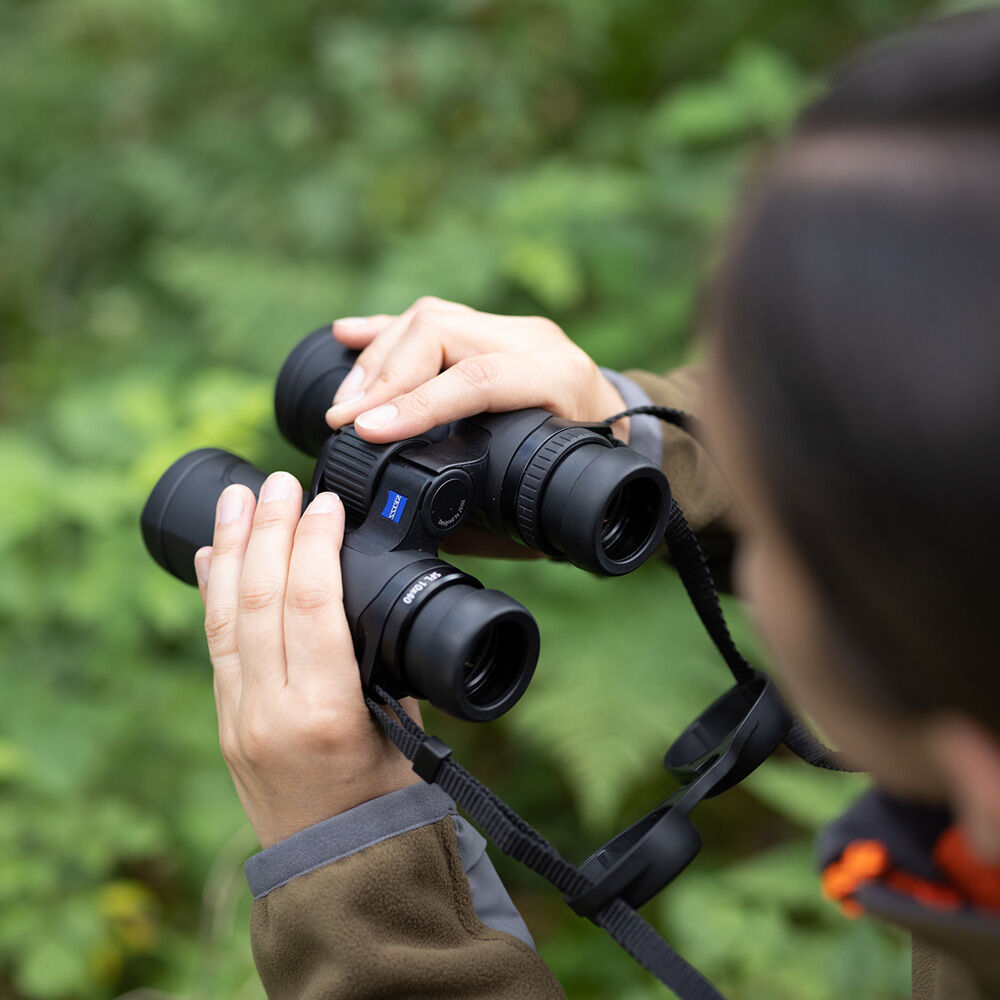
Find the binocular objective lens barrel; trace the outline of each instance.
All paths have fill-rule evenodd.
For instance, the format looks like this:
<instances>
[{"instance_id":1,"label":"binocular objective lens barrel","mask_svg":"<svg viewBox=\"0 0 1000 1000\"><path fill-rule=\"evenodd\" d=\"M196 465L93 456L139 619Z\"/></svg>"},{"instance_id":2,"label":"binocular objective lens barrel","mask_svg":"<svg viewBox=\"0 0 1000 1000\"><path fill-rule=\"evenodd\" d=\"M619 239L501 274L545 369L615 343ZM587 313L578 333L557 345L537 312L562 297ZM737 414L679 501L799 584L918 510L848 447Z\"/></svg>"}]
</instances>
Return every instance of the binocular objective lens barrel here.
<instances>
[{"instance_id":1,"label":"binocular objective lens barrel","mask_svg":"<svg viewBox=\"0 0 1000 1000\"><path fill-rule=\"evenodd\" d=\"M325 420L325 415L340 384L352 368L358 353L345 347L335 340L330 326L323 326L304 338L291 352L282 367L276 383L274 403L277 423L282 434L290 443L307 454L317 455L331 431Z\"/></svg>"},{"instance_id":2,"label":"binocular objective lens barrel","mask_svg":"<svg viewBox=\"0 0 1000 1000\"><path fill-rule=\"evenodd\" d=\"M242 482L257 495L266 477L264 472L237 456L219 449L205 448L187 453L170 466L154 487L141 515L141 528L146 547L157 563L177 578L189 584L196 584L196 577L193 562L195 551L213 541L216 507L220 494L229 485Z\"/></svg>"}]
</instances>

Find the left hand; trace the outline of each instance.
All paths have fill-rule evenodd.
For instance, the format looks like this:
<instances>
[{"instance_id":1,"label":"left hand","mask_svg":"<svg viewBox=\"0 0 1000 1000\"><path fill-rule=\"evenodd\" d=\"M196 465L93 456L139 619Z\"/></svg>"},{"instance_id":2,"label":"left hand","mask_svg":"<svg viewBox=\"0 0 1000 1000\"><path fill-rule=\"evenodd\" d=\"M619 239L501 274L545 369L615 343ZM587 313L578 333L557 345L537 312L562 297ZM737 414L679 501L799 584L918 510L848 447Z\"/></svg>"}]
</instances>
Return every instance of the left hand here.
<instances>
[{"instance_id":1,"label":"left hand","mask_svg":"<svg viewBox=\"0 0 1000 1000\"><path fill-rule=\"evenodd\" d=\"M593 360L552 321L538 316L505 316L481 312L460 304L428 296L419 299L399 316L379 315L338 320L332 325L333 336L347 346L361 351L353 369L345 378L325 418L334 429L353 421L359 436L378 443L398 440L475 414L537 407L574 421L600 421L625 409L623 398ZM441 542L443 551L504 558L535 558L541 554L473 524L467 524ZM627 442L630 434L627 417L612 425L613 434Z\"/></svg>"},{"instance_id":2,"label":"left hand","mask_svg":"<svg viewBox=\"0 0 1000 1000\"><path fill-rule=\"evenodd\" d=\"M406 760L377 727L366 706L342 600L340 552L344 528L344 509L334 493L320 493L300 517L302 489L292 475L278 472L266 479L257 502L247 486L229 485L219 499L213 547L198 550L194 563L206 611L205 628L213 667L221 749L242 804L263 847L364 802L420 781ZM419 722L416 701L405 699L406 711Z\"/></svg>"},{"instance_id":3,"label":"left hand","mask_svg":"<svg viewBox=\"0 0 1000 1000\"><path fill-rule=\"evenodd\" d=\"M428 296L419 299L399 316L381 315L338 320L332 324L333 336L344 345L361 351L353 369L345 378L325 419L334 429L353 421L356 431L367 440L378 443L400 440L475 414L538 407L568 419L582 422L600 421L626 409L622 397L593 360L551 320L536 316L505 316L481 312L460 304ZM612 426L614 434L627 442L629 430L627 417Z\"/></svg>"}]
</instances>

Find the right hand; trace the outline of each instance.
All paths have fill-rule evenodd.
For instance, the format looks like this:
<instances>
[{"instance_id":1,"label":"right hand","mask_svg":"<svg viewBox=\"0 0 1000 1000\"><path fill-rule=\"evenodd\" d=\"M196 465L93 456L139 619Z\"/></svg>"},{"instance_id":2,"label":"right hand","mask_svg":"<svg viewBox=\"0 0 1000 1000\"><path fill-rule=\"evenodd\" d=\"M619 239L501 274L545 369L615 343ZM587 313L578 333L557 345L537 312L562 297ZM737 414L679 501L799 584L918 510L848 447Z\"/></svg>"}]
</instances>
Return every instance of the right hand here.
<instances>
[{"instance_id":1,"label":"right hand","mask_svg":"<svg viewBox=\"0 0 1000 1000\"><path fill-rule=\"evenodd\" d=\"M333 325L333 336L344 345L361 351L354 368L344 380L325 419L334 430L353 421L357 433L369 441L383 443L421 434L428 430L475 414L537 407L574 421L598 422L627 408L622 397L593 360L552 321L541 317L504 316L480 312L469 307L433 297L422 297L399 316L379 315L338 320ZM446 540L445 550L495 556L535 555L510 541L468 525ZM629 431L627 418L612 425L612 431L627 443Z\"/></svg>"}]
</instances>

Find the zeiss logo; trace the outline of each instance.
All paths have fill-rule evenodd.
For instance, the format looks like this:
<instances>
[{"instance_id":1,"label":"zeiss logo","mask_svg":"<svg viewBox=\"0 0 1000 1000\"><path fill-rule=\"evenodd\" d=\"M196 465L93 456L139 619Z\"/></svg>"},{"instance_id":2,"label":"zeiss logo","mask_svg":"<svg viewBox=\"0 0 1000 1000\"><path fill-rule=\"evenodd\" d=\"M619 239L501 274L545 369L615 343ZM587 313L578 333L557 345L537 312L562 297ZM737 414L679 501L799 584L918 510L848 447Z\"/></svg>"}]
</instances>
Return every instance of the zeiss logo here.
<instances>
[{"instance_id":1,"label":"zeiss logo","mask_svg":"<svg viewBox=\"0 0 1000 1000\"><path fill-rule=\"evenodd\" d=\"M383 509L381 512L381 516L397 523L401 520L404 508L408 499L392 490L389 490L387 499Z\"/></svg>"}]
</instances>

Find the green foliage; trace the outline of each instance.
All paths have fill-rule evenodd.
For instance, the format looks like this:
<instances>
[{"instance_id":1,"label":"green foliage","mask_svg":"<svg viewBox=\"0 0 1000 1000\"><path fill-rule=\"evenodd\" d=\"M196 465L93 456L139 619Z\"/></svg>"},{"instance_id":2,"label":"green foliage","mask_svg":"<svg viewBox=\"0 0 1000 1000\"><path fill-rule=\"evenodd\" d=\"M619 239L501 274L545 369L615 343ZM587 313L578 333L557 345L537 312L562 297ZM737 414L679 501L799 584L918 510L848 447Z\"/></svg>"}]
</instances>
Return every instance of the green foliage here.
<instances>
[{"instance_id":1,"label":"green foliage","mask_svg":"<svg viewBox=\"0 0 1000 1000\"><path fill-rule=\"evenodd\" d=\"M854 995L880 1000L909 995L909 957L900 949L890 949L886 933L872 924L846 921L820 897L817 881L802 878L812 859L809 842L791 841L755 858L716 869L693 872L664 895L660 908L675 945L733 1000L762 996L782 1000L824 1000L828 997Z\"/></svg>"},{"instance_id":2,"label":"green foliage","mask_svg":"<svg viewBox=\"0 0 1000 1000\"><path fill-rule=\"evenodd\" d=\"M849 0L825 6L790 0L705 0L687 5L640 0L432 0L320 3L298 0L251 9L201 0L136 3L125 0L0 0L0 321L3 331L0 377L0 656L0 993L15 1000L104 999L140 986L204 1000L248 1000L263 995L251 965L242 861L255 847L219 755L197 597L155 568L140 545L137 512L161 469L186 449L212 443L305 476L309 465L278 440L270 412L270 391L279 361L302 334L335 316L397 310L422 293L453 297L491 311L550 314L604 365L662 368L687 358L699 282L746 171L747 152L780 136L828 63L860 40L899 26L927 5L919 0ZM665 792L656 763L672 736L726 681L673 577L659 564L620 581L598 581L563 565L476 563L474 572L532 607L543 630L543 655L534 686L510 717L480 728L432 720L467 762L575 858ZM903 996L904 946L871 928L847 923L819 901L805 837L855 793L858 783L775 760L738 791L706 806L707 851L649 914L736 997ZM574 998L663 996L654 983L533 878L499 862L552 965Z\"/></svg>"}]
</instances>

